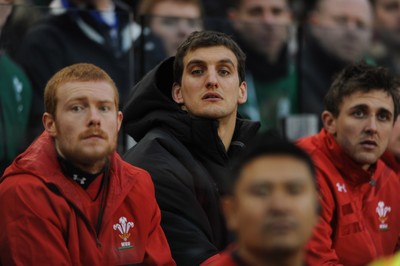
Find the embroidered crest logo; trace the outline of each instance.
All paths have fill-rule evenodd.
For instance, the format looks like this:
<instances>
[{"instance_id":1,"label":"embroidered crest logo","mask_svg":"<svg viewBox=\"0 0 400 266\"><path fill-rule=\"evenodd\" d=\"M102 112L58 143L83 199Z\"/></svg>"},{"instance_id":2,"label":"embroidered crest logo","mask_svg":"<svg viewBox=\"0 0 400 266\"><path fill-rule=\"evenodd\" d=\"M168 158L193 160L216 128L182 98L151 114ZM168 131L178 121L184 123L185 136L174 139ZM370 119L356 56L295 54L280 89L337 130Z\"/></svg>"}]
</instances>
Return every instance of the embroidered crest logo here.
<instances>
[{"instance_id":1,"label":"embroidered crest logo","mask_svg":"<svg viewBox=\"0 0 400 266\"><path fill-rule=\"evenodd\" d=\"M84 185L86 181L86 178L85 177L79 178L80 177L76 174L73 175L73 180L81 184L82 185Z\"/></svg>"},{"instance_id":2,"label":"embroidered crest logo","mask_svg":"<svg viewBox=\"0 0 400 266\"><path fill-rule=\"evenodd\" d=\"M386 222L388 218L387 214L391 211L391 207L385 206L385 204L383 201L379 201L378 203L378 207L376 208L376 212L377 212L379 217L378 218L380 222L379 229L380 230L388 230L389 228L387 223Z\"/></svg>"},{"instance_id":3,"label":"embroidered crest logo","mask_svg":"<svg viewBox=\"0 0 400 266\"><path fill-rule=\"evenodd\" d=\"M341 185L338 181L336 184L338 191L339 192L346 192L347 194L347 191L344 183L342 184Z\"/></svg>"},{"instance_id":4,"label":"embroidered crest logo","mask_svg":"<svg viewBox=\"0 0 400 266\"><path fill-rule=\"evenodd\" d=\"M130 229L134 227L134 223L132 222L128 222L127 218L122 216L122 217L119 218L119 223L113 225L113 229L119 231L119 237L123 240L121 243L121 247L117 248L119 249L123 249L134 248L128 240L131 235L129 232Z\"/></svg>"}]
</instances>

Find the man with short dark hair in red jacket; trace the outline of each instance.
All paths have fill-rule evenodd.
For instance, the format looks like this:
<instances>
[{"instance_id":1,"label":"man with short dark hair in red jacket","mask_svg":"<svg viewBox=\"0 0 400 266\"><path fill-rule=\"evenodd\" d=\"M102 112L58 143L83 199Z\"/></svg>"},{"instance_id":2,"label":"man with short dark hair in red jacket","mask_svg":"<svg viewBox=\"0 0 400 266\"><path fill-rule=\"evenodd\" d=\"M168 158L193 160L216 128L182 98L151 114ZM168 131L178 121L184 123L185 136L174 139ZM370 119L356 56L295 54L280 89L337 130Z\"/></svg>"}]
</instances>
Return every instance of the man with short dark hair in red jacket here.
<instances>
[{"instance_id":1,"label":"man with short dark hair in red jacket","mask_svg":"<svg viewBox=\"0 0 400 266\"><path fill-rule=\"evenodd\" d=\"M339 74L332 84L325 98L325 111L321 114L324 127L319 134L298 141L298 145L307 150L314 160L317 172L317 182L320 190L321 218L308 245L308 254L307 258L309 265L365 265L377 258L394 253L397 247L400 233L400 180L394 171L385 165L380 158L387 148L393 125L398 113L399 98L394 80L385 69L360 63L347 66Z\"/></svg>"}]
</instances>

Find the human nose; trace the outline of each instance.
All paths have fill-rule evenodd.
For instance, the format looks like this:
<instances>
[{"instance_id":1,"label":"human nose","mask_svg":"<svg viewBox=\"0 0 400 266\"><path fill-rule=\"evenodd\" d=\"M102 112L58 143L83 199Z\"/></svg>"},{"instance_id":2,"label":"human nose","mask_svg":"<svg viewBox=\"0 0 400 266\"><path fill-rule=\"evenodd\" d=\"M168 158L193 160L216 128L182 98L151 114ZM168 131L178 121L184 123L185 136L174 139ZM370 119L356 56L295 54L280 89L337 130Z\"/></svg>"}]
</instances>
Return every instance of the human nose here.
<instances>
[{"instance_id":1,"label":"human nose","mask_svg":"<svg viewBox=\"0 0 400 266\"><path fill-rule=\"evenodd\" d=\"M286 212L291 204L290 201L290 196L286 194L283 192L279 192L277 191L271 195L270 200L269 208L271 212L279 213L283 213Z\"/></svg>"},{"instance_id":2,"label":"human nose","mask_svg":"<svg viewBox=\"0 0 400 266\"><path fill-rule=\"evenodd\" d=\"M376 121L377 119L375 115L372 115L368 120L366 127L366 132L373 134L377 132L377 121Z\"/></svg>"},{"instance_id":3,"label":"human nose","mask_svg":"<svg viewBox=\"0 0 400 266\"><path fill-rule=\"evenodd\" d=\"M89 126L99 126L101 121L100 114L99 115L99 110L96 108L90 108L89 115Z\"/></svg>"},{"instance_id":4,"label":"human nose","mask_svg":"<svg viewBox=\"0 0 400 266\"><path fill-rule=\"evenodd\" d=\"M217 75L216 71L212 70L208 72L206 83L206 88L211 89L219 88L218 87L218 82Z\"/></svg>"},{"instance_id":5,"label":"human nose","mask_svg":"<svg viewBox=\"0 0 400 266\"><path fill-rule=\"evenodd\" d=\"M188 19L181 19L178 24L178 32L182 35L186 37L187 36L193 31L193 28L188 24L190 23Z\"/></svg>"}]
</instances>

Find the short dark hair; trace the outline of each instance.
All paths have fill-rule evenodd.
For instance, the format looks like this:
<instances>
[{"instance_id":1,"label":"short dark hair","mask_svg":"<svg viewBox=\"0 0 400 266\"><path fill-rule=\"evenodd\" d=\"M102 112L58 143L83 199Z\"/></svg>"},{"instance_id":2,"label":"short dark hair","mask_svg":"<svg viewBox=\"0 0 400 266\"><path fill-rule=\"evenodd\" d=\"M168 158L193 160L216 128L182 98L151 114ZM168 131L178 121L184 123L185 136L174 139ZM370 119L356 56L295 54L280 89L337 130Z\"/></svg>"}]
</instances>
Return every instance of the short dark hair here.
<instances>
[{"instance_id":1,"label":"short dark hair","mask_svg":"<svg viewBox=\"0 0 400 266\"><path fill-rule=\"evenodd\" d=\"M180 84L182 79L183 71L183 60L189 51L192 51L201 48L219 46L223 46L231 50L235 55L237 59L238 63L238 68L239 80L241 84L245 79L245 64L246 56L237 43L228 35L224 33L213 31L196 31L191 33L185 41L178 47L174 62L174 81Z\"/></svg>"},{"instance_id":2,"label":"short dark hair","mask_svg":"<svg viewBox=\"0 0 400 266\"><path fill-rule=\"evenodd\" d=\"M232 161L230 181L229 193L233 193L234 188L240 177L243 169L248 163L257 158L263 156L278 156L283 155L293 157L302 161L306 164L312 176L312 181L317 188L316 181L316 173L314 163L309 154L302 149L291 142L277 135L267 131L268 132L258 133L247 146L237 159Z\"/></svg>"},{"instance_id":3,"label":"short dark hair","mask_svg":"<svg viewBox=\"0 0 400 266\"><path fill-rule=\"evenodd\" d=\"M339 114L341 105L344 98L357 92L382 91L386 92L390 96L391 96L394 103L394 118L397 117L399 110L399 96L397 82L394 76L390 74L388 69L380 66L374 66L362 62L360 63L354 63L347 66L337 75L327 93L325 96L324 101L325 109L330 112L336 118Z\"/></svg>"}]
</instances>

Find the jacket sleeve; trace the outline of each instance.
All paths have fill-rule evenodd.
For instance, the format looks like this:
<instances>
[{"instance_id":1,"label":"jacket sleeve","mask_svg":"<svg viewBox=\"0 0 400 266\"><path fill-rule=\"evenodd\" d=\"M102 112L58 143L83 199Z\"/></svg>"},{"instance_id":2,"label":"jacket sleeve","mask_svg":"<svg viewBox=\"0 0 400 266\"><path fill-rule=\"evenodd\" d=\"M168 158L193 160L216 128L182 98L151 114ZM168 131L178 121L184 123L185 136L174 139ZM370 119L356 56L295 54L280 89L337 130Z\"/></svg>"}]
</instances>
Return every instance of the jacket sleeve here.
<instances>
[{"instance_id":1,"label":"jacket sleeve","mask_svg":"<svg viewBox=\"0 0 400 266\"><path fill-rule=\"evenodd\" d=\"M66 209L55 204L54 197L43 183L39 180L30 176L23 176L23 178L18 178L11 177L6 179L0 185L0 265L72 265L67 247L66 239L63 238L62 229L65 225L60 217Z\"/></svg>"},{"instance_id":2,"label":"jacket sleeve","mask_svg":"<svg viewBox=\"0 0 400 266\"><path fill-rule=\"evenodd\" d=\"M313 234L310 240L307 245L307 261L308 265L329 266L343 266L339 261L339 259L334 249L331 237L333 233L334 229L332 227L332 220L334 215L335 207L335 203L331 192L328 186L324 180L321 172L317 170L317 177L319 189L321 210L320 215L320 219L314 230Z\"/></svg>"},{"instance_id":3,"label":"jacket sleeve","mask_svg":"<svg viewBox=\"0 0 400 266\"><path fill-rule=\"evenodd\" d=\"M153 192L151 196L147 201L148 207L152 209L153 213L151 223L151 227L146 245L146 251L144 261L143 260L144 265L153 265L174 266L176 265L172 257L169 247L168 243L163 230L161 226L161 213L158 205L155 199L154 194L154 187L149 177L149 185L152 187L147 190Z\"/></svg>"}]
</instances>

